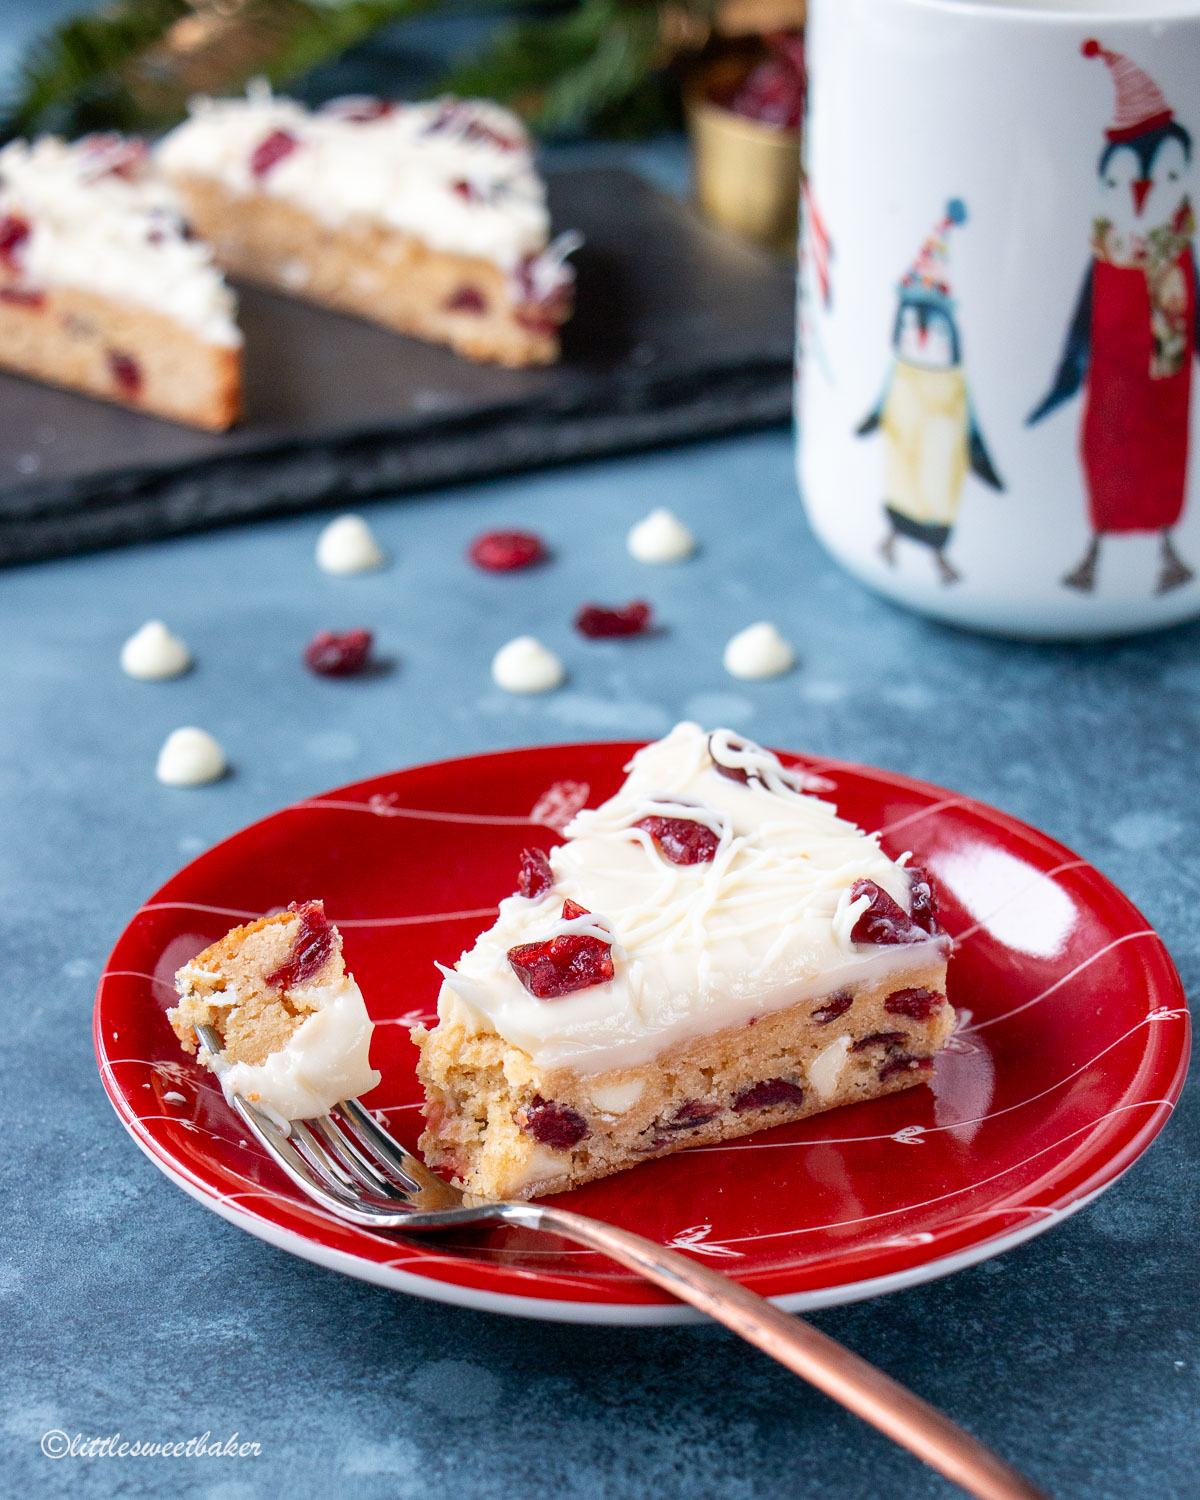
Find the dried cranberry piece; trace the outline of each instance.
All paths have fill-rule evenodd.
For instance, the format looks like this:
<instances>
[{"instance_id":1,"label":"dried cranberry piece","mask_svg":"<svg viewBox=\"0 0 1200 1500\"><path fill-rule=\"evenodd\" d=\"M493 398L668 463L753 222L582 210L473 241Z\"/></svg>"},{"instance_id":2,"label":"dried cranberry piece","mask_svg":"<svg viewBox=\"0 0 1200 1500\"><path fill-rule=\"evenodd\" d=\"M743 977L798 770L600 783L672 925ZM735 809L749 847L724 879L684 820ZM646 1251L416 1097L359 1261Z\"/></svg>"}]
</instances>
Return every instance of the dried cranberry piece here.
<instances>
[{"instance_id":1,"label":"dried cranberry piece","mask_svg":"<svg viewBox=\"0 0 1200 1500\"><path fill-rule=\"evenodd\" d=\"M924 867L909 865L906 872L910 881L910 914L913 921L931 936L940 934L941 930L938 914L938 901L936 888Z\"/></svg>"},{"instance_id":2,"label":"dried cranberry piece","mask_svg":"<svg viewBox=\"0 0 1200 1500\"><path fill-rule=\"evenodd\" d=\"M114 176L126 181L135 181L140 175L148 160L148 148L145 141L136 137L125 137L115 133L97 133L86 137L79 143L84 149L83 175L87 181L96 181L105 176Z\"/></svg>"},{"instance_id":3,"label":"dried cranberry piece","mask_svg":"<svg viewBox=\"0 0 1200 1500\"><path fill-rule=\"evenodd\" d=\"M371 123L393 113L395 106L391 101L365 95L348 95L328 101L321 108L319 113L350 123Z\"/></svg>"},{"instance_id":4,"label":"dried cranberry piece","mask_svg":"<svg viewBox=\"0 0 1200 1500\"><path fill-rule=\"evenodd\" d=\"M890 1046L904 1042L907 1038L907 1032L876 1032L863 1037L853 1044L850 1050L854 1052L864 1051L874 1046Z\"/></svg>"},{"instance_id":5,"label":"dried cranberry piece","mask_svg":"<svg viewBox=\"0 0 1200 1500\"><path fill-rule=\"evenodd\" d=\"M776 1078L761 1081L744 1090L733 1099L732 1108L735 1112L745 1112L750 1110L774 1107L785 1104L797 1104L803 1100L803 1090L795 1084L783 1078Z\"/></svg>"},{"instance_id":6,"label":"dried cranberry piece","mask_svg":"<svg viewBox=\"0 0 1200 1500\"><path fill-rule=\"evenodd\" d=\"M529 1105L522 1107L515 1116L518 1125L540 1143L561 1151L571 1149L589 1133L586 1119L573 1109L556 1101L548 1101L535 1094Z\"/></svg>"},{"instance_id":7,"label":"dried cranberry piece","mask_svg":"<svg viewBox=\"0 0 1200 1500\"><path fill-rule=\"evenodd\" d=\"M481 290L470 284L464 284L456 289L444 304L446 310L481 315L488 313L489 307L488 300Z\"/></svg>"},{"instance_id":8,"label":"dried cranberry piece","mask_svg":"<svg viewBox=\"0 0 1200 1500\"><path fill-rule=\"evenodd\" d=\"M946 996L925 988L908 988L888 994L884 1002L884 1009L891 1014L902 1015L918 1021L928 1020L935 1008L945 1003Z\"/></svg>"},{"instance_id":9,"label":"dried cranberry piece","mask_svg":"<svg viewBox=\"0 0 1200 1500\"><path fill-rule=\"evenodd\" d=\"M315 900L302 903L291 903L287 909L300 917L300 925L288 959L276 970L264 979L268 986L285 990L292 988L311 978L324 966L332 951L334 928L326 917L322 900Z\"/></svg>"},{"instance_id":10,"label":"dried cranberry piece","mask_svg":"<svg viewBox=\"0 0 1200 1500\"><path fill-rule=\"evenodd\" d=\"M304 663L316 674L329 676L350 676L362 671L367 662L373 641L372 631L364 629L355 629L344 632L318 631L303 652Z\"/></svg>"},{"instance_id":11,"label":"dried cranberry piece","mask_svg":"<svg viewBox=\"0 0 1200 1500\"><path fill-rule=\"evenodd\" d=\"M523 850L520 857L520 869L518 879L518 891L521 896L532 899L538 898L552 888L554 881L553 873L547 856L544 850L535 847Z\"/></svg>"},{"instance_id":12,"label":"dried cranberry piece","mask_svg":"<svg viewBox=\"0 0 1200 1500\"><path fill-rule=\"evenodd\" d=\"M250 169L253 176L261 179L276 165L294 151L299 143L295 136L286 130L276 129L268 134L255 148L250 159Z\"/></svg>"},{"instance_id":13,"label":"dried cranberry piece","mask_svg":"<svg viewBox=\"0 0 1200 1500\"><path fill-rule=\"evenodd\" d=\"M878 1077L881 1082L899 1073L930 1069L933 1065L933 1057L905 1054L888 1060L879 1070Z\"/></svg>"},{"instance_id":14,"label":"dried cranberry piece","mask_svg":"<svg viewBox=\"0 0 1200 1500\"><path fill-rule=\"evenodd\" d=\"M483 200L484 195L478 186L468 179L457 179L451 183L451 189L454 194L469 203L479 202Z\"/></svg>"},{"instance_id":15,"label":"dried cranberry piece","mask_svg":"<svg viewBox=\"0 0 1200 1500\"><path fill-rule=\"evenodd\" d=\"M711 862L719 845L719 836L706 825L690 819L652 815L642 819L634 825L648 833L665 859L677 865L687 866Z\"/></svg>"},{"instance_id":16,"label":"dried cranberry piece","mask_svg":"<svg viewBox=\"0 0 1200 1500\"><path fill-rule=\"evenodd\" d=\"M19 270L17 252L29 237L31 230L29 222L23 216L16 214L0 215L0 260L10 271Z\"/></svg>"},{"instance_id":17,"label":"dried cranberry piece","mask_svg":"<svg viewBox=\"0 0 1200 1500\"><path fill-rule=\"evenodd\" d=\"M527 567L544 559L547 554L541 538L533 533L512 530L488 532L478 537L472 544L468 553L469 559L482 569L489 571L511 571Z\"/></svg>"},{"instance_id":18,"label":"dried cranberry piece","mask_svg":"<svg viewBox=\"0 0 1200 1500\"><path fill-rule=\"evenodd\" d=\"M646 601L636 600L623 607L608 607L597 605L586 605L581 607L574 618L575 629L588 638L626 637L639 634L648 629L652 621L652 608Z\"/></svg>"},{"instance_id":19,"label":"dried cranberry piece","mask_svg":"<svg viewBox=\"0 0 1200 1500\"><path fill-rule=\"evenodd\" d=\"M564 933L552 939L513 946L507 953L509 963L525 988L538 999L558 998L612 979L615 971L611 954L611 944L587 933ZM563 919L569 921L588 914L587 909L567 899L562 910Z\"/></svg>"},{"instance_id":20,"label":"dried cranberry piece","mask_svg":"<svg viewBox=\"0 0 1200 1500\"><path fill-rule=\"evenodd\" d=\"M852 1006L854 996L852 991L842 990L837 992L822 1005L818 1007L811 1013L813 1020L822 1025L828 1024L842 1015Z\"/></svg>"},{"instance_id":21,"label":"dried cranberry piece","mask_svg":"<svg viewBox=\"0 0 1200 1500\"><path fill-rule=\"evenodd\" d=\"M869 897L869 904L856 921L850 935L852 943L883 945L907 944L926 941L932 934L916 923L884 889L871 879L858 879L850 886L849 898L852 903L864 896Z\"/></svg>"},{"instance_id":22,"label":"dried cranberry piece","mask_svg":"<svg viewBox=\"0 0 1200 1500\"><path fill-rule=\"evenodd\" d=\"M142 384L142 377L140 365L132 356L112 348L105 354L110 373L121 394L128 399L133 399L139 394Z\"/></svg>"},{"instance_id":23,"label":"dried cranberry piece","mask_svg":"<svg viewBox=\"0 0 1200 1500\"><path fill-rule=\"evenodd\" d=\"M695 1099L684 1102L669 1121L660 1122L662 1128L671 1132L695 1128L715 1118L721 1111L719 1106L705 1105Z\"/></svg>"},{"instance_id":24,"label":"dried cranberry piece","mask_svg":"<svg viewBox=\"0 0 1200 1500\"><path fill-rule=\"evenodd\" d=\"M13 287L0 287L0 301L32 310L40 310L45 305L45 294L38 290Z\"/></svg>"},{"instance_id":25,"label":"dried cranberry piece","mask_svg":"<svg viewBox=\"0 0 1200 1500\"><path fill-rule=\"evenodd\" d=\"M720 759L711 735L708 742L708 751L715 770L724 777L742 784L748 784L752 780L759 781L757 773L749 770L745 767L727 763ZM730 740L728 748L738 753L750 748L742 741Z\"/></svg>"}]
</instances>

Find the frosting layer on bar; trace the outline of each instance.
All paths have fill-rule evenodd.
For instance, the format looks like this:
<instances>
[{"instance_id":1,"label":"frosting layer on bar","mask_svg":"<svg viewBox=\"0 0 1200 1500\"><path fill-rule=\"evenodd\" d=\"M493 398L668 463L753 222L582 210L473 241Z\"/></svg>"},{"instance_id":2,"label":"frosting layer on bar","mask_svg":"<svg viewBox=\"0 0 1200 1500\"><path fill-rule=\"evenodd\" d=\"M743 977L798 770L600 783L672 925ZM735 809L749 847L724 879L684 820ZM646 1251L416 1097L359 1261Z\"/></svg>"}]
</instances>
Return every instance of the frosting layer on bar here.
<instances>
[{"instance_id":1,"label":"frosting layer on bar","mask_svg":"<svg viewBox=\"0 0 1200 1500\"><path fill-rule=\"evenodd\" d=\"M195 100L189 120L167 135L156 151L166 173L216 178L229 193L279 196L331 227L362 219L413 235L435 250L487 259L510 272L546 247L550 219L528 139L517 117L488 101L443 99L411 104L385 104L372 100L339 99L317 113L255 85L244 99Z\"/></svg>"},{"instance_id":2,"label":"frosting layer on bar","mask_svg":"<svg viewBox=\"0 0 1200 1500\"><path fill-rule=\"evenodd\" d=\"M72 144L47 135L30 144L19 139L0 149L0 222L8 224L0 269L18 273L20 286L32 292L55 287L77 287L168 316L209 343L238 348L243 340L234 320L235 298L213 263L208 246L187 237L175 191L148 168L142 143L111 136L90 136Z\"/></svg>"},{"instance_id":3,"label":"frosting layer on bar","mask_svg":"<svg viewBox=\"0 0 1200 1500\"><path fill-rule=\"evenodd\" d=\"M600 808L579 813L566 829L567 843L549 852L554 885L533 899L513 895L501 903L498 920L445 975L438 1015L476 1030L492 1029L544 1069L567 1066L586 1074L643 1064L674 1043L739 1024L813 997L887 976L944 955L945 938L889 946L855 943L851 935L866 898L850 899L857 880L872 880L907 911L911 900L909 877L870 836L839 816L834 806L802 790L802 778L784 771L774 756L722 730L709 736L696 724L684 723L633 757L624 787ZM521 982L508 958L508 949L570 933L584 933L611 943L615 977L558 998L538 999ZM650 817L698 822L718 837L711 861L673 864L638 822ZM563 918L565 899L586 908L588 916ZM709 739L726 772L715 766Z\"/></svg>"}]
</instances>

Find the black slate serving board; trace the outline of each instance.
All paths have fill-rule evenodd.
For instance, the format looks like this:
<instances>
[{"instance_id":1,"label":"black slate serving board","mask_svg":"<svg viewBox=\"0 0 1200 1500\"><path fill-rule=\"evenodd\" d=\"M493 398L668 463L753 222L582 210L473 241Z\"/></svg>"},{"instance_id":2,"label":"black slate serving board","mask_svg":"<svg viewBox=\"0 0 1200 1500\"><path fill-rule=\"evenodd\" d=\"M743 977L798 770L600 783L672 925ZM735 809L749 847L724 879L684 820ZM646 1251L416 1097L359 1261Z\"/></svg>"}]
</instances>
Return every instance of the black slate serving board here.
<instances>
[{"instance_id":1,"label":"black slate serving board","mask_svg":"<svg viewBox=\"0 0 1200 1500\"><path fill-rule=\"evenodd\" d=\"M210 435L0 373L0 564L11 564L423 487L779 423L789 414L794 285L790 267L707 226L688 206L622 169L554 173L549 180L555 228L580 228L587 241L577 256L577 314L565 329L563 362L550 369L510 371L468 363L443 350L252 287L241 290L241 321L247 337L247 416L230 434Z\"/></svg>"}]
</instances>

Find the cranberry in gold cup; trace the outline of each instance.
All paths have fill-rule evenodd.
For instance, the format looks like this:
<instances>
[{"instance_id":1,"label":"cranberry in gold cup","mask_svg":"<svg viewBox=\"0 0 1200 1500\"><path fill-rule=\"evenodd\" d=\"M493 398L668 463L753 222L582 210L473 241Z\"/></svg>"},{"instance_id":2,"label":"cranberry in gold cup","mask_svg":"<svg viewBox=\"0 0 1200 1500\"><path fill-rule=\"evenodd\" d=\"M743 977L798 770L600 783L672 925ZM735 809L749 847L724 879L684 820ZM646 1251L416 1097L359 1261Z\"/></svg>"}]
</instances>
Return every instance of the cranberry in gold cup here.
<instances>
[{"instance_id":1,"label":"cranberry in gold cup","mask_svg":"<svg viewBox=\"0 0 1200 1500\"><path fill-rule=\"evenodd\" d=\"M826 547L860 580L901 603L957 624L1034 639L1084 637L1154 629L1200 614L1200 414L1194 390L1199 324L1193 195L1200 136L1200 0L1097 0L1084 11L1060 0L814 0L810 7L797 373L798 479L809 520Z\"/></svg>"}]
</instances>

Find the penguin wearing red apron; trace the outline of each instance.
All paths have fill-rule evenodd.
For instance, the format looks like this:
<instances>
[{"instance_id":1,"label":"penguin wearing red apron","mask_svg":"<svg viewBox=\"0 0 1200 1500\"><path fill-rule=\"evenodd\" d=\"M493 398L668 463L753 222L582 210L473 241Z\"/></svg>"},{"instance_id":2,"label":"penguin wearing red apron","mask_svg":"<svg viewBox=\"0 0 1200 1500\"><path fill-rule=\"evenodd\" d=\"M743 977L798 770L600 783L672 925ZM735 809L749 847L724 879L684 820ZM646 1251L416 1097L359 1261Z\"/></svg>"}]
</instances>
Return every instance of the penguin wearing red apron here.
<instances>
[{"instance_id":1,"label":"penguin wearing red apron","mask_svg":"<svg viewBox=\"0 0 1200 1500\"><path fill-rule=\"evenodd\" d=\"M1100 57L1109 68L1115 92L1115 112L1098 165L1103 207L1093 224L1092 255L1051 390L1026 420L1033 426L1084 387L1080 449L1093 536L1082 561L1061 579L1066 587L1088 592L1095 587L1101 540L1110 535L1157 532L1161 555L1156 591L1161 594L1191 581L1193 572L1176 551L1171 537L1185 506L1192 368L1198 345L1197 269L1192 240L1196 226L1186 187L1192 156L1191 135L1178 123L1158 86L1138 64L1089 38L1081 49L1086 58Z\"/></svg>"}]
</instances>

